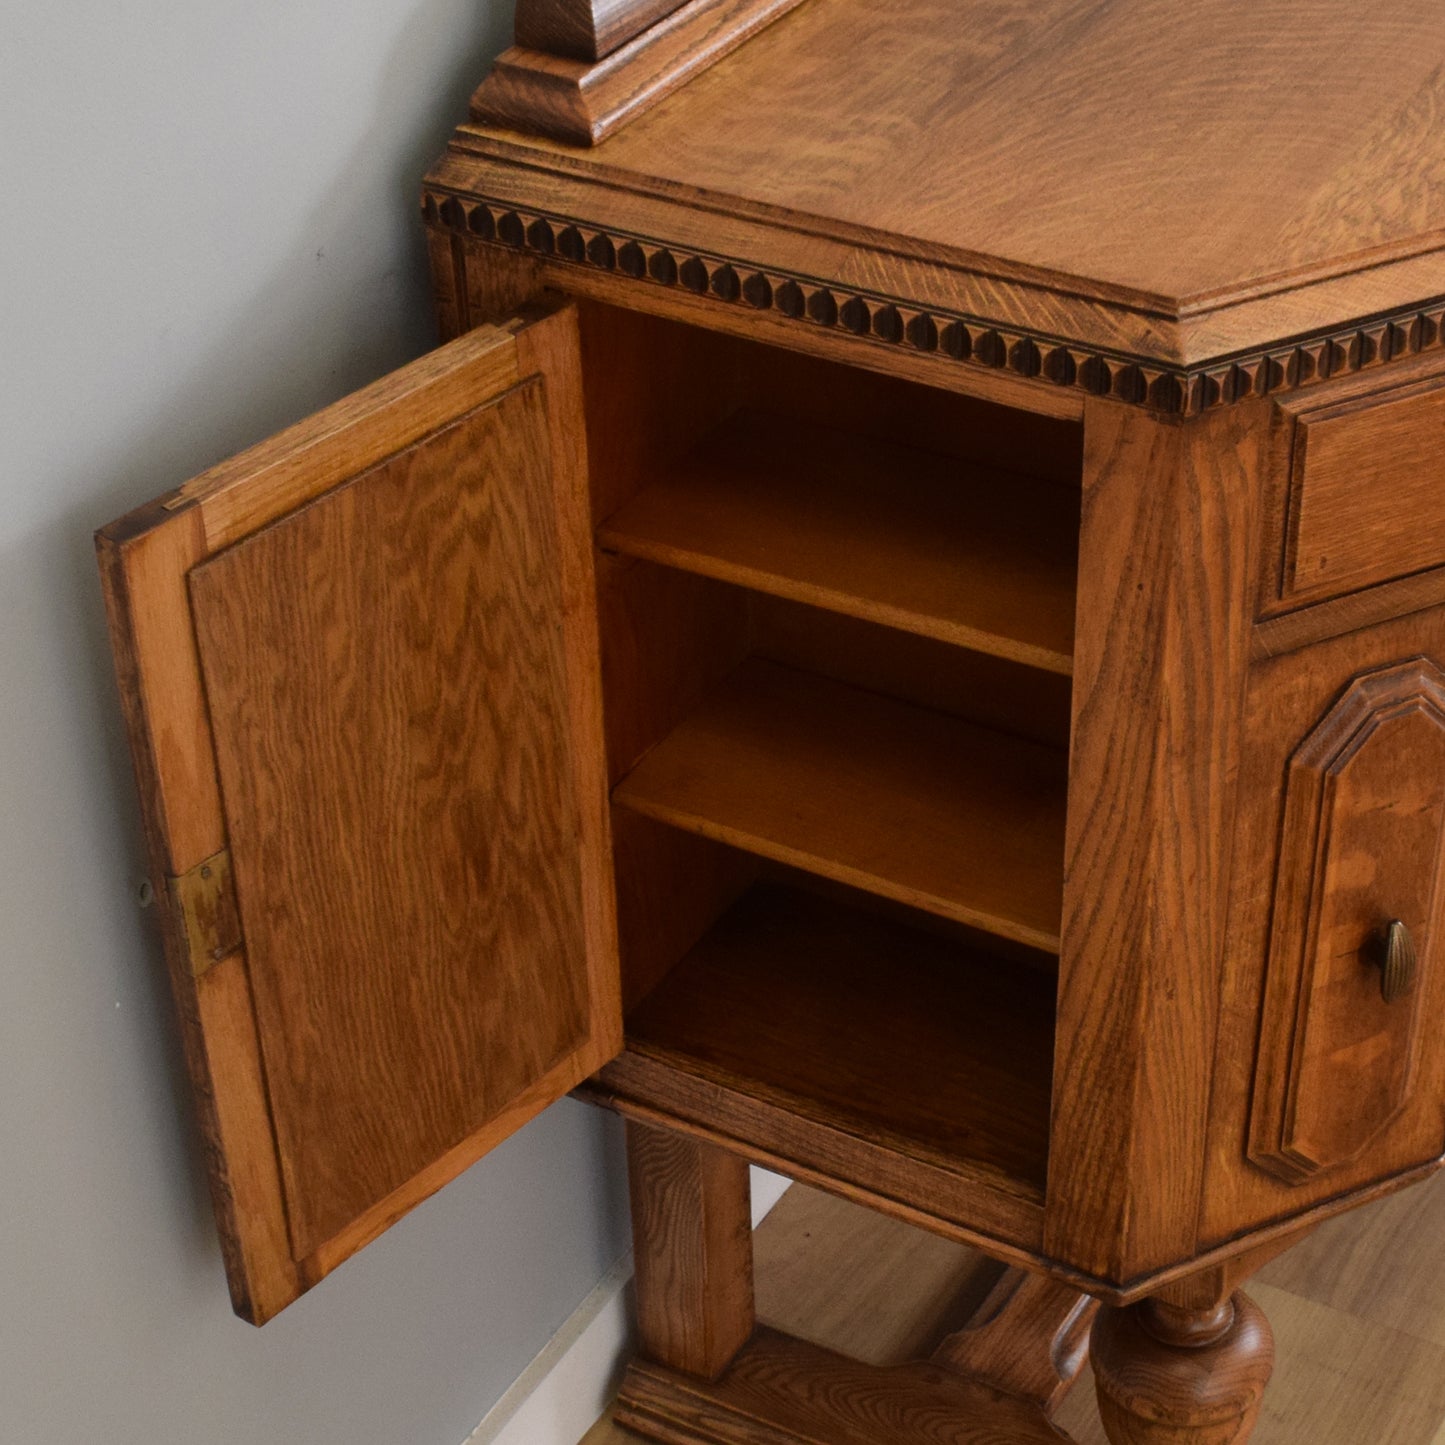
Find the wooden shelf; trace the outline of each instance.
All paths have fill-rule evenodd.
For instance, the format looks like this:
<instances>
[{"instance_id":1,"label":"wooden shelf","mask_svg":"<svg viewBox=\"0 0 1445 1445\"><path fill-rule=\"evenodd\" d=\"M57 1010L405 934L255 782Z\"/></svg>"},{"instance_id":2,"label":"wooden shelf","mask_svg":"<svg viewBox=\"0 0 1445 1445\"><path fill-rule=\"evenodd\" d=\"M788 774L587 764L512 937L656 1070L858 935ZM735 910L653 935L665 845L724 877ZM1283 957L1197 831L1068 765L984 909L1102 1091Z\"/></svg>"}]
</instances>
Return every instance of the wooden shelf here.
<instances>
[{"instance_id":1,"label":"wooden shelf","mask_svg":"<svg viewBox=\"0 0 1445 1445\"><path fill-rule=\"evenodd\" d=\"M1055 484L782 418L746 411L721 428L609 518L598 535L604 548L904 629L1058 673L1071 673L1080 497Z\"/></svg>"},{"instance_id":2,"label":"wooden shelf","mask_svg":"<svg viewBox=\"0 0 1445 1445\"><path fill-rule=\"evenodd\" d=\"M942 1212L1022 1238L1037 1224L1045 1183L1050 1111L1054 1002L1053 976L864 911L780 885L763 884L746 893L627 1018L627 1054L603 1076L607 1082L795 1164L833 1171L848 1184L898 1199L904 1172Z\"/></svg>"},{"instance_id":3,"label":"wooden shelf","mask_svg":"<svg viewBox=\"0 0 1445 1445\"><path fill-rule=\"evenodd\" d=\"M1061 751L776 664L753 659L745 662L707 702L644 757L614 792L616 802L654 819L1040 949L1059 951L1067 761Z\"/></svg>"}]
</instances>

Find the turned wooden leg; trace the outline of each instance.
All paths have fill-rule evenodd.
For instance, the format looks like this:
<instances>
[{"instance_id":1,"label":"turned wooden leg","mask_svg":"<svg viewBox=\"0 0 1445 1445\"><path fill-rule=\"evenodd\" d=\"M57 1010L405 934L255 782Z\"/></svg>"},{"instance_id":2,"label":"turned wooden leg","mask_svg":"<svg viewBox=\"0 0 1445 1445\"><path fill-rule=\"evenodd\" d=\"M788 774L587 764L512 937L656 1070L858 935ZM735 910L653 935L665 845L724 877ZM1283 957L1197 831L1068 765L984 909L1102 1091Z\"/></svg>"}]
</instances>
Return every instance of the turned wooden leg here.
<instances>
[{"instance_id":1,"label":"turned wooden leg","mask_svg":"<svg viewBox=\"0 0 1445 1445\"><path fill-rule=\"evenodd\" d=\"M1235 1445L1249 1439L1274 1364L1273 1334L1261 1309L1241 1291L1212 1305L1183 1305L1156 1298L1128 1308L1102 1308L1092 1330L1091 1347L1100 1411L1107 1436L1114 1445Z\"/></svg>"},{"instance_id":2,"label":"turned wooden leg","mask_svg":"<svg viewBox=\"0 0 1445 1445\"><path fill-rule=\"evenodd\" d=\"M684 1135L629 1121L626 1128L633 1222L639 1346L645 1356L676 1371L709 1380L718 1379L754 1331L750 1185L745 1160Z\"/></svg>"}]
</instances>

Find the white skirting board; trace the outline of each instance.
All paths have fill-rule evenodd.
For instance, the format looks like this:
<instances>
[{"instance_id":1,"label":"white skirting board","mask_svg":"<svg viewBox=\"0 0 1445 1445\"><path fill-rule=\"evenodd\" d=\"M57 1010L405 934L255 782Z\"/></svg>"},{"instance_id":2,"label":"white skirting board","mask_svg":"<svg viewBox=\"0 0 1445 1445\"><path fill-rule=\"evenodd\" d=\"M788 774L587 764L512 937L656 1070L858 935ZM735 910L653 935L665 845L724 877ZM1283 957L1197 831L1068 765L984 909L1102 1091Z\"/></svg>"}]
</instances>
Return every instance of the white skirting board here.
<instances>
[{"instance_id":1,"label":"white skirting board","mask_svg":"<svg viewBox=\"0 0 1445 1445\"><path fill-rule=\"evenodd\" d=\"M608 1406L617 1387L632 1343L631 1254L619 1259L485 1417L463 1445L576 1445ZM777 1202L791 1181L755 1167L751 1172L753 1221L756 1226Z\"/></svg>"}]
</instances>

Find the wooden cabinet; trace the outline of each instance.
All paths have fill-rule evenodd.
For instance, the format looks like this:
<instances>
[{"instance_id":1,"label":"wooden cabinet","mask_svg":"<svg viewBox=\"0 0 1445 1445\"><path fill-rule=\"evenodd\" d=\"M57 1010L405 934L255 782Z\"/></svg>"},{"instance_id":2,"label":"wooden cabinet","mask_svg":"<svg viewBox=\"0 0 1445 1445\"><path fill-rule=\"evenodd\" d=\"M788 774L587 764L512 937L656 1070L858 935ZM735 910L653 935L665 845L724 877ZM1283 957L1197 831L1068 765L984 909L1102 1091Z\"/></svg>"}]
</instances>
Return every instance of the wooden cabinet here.
<instances>
[{"instance_id":1,"label":"wooden cabinet","mask_svg":"<svg viewBox=\"0 0 1445 1445\"><path fill-rule=\"evenodd\" d=\"M1438 146L1376 143L1355 179L1379 214L1367 236L1284 229L1286 177L1355 161L1343 132L1300 146L1249 203L1279 225L1233 248L1186 225L1201 205L1242 204L1236 173L1208 172L1203 198L1151 151L1157 226L1100 240L1088 175L1113 176L1097 127L1066 128L1074 156L984 118L978 95L1059 94L1136 60L1129 34L1203 46L1206 18L1159 4L1057 6L1048 36L998 14L951 41L958 87L916 86L937 54L939 6L793 5L575 6L531 5L526 36L561 36L556 62L514 51L479 102L556 132L557 96L627 96L595 150L469 124L429 176L423 206L445 346L421 361L104 530L99 547L171 961L238 1311L262 1322L546 1105L576 1086L629 1119L643 1356L624 1389L622 1418L661 1441L924 1444L944 1417L958 1440L1057 1438L1046 1413L1078 1366L1094 1298L1096 1371L1111 1439L1226 1443L1248 1434L1270 1366L1269 1328L1236 1284L1315 1220L1429 1171L1445 1150L1441 850L1445 829L1445 551L1436 496L1445 454L1445 280L1434 224L1390 210L1389 180L1439 162ZM983 1249L1017 1269L983 1319L915 1370L877 1372L754 1327L744 1162L760 1162ZM1212 110L1249 130L1255 58L1214 56ZM1297 88L1349 27L1334 13L1273 60ZM821 58L882 56L870 87L846 94ZM1074 223L1009 211L1004 193L1066 197ZM706 54L680 40L711 24L728 33Z\"/></svg>"}]
</instances>

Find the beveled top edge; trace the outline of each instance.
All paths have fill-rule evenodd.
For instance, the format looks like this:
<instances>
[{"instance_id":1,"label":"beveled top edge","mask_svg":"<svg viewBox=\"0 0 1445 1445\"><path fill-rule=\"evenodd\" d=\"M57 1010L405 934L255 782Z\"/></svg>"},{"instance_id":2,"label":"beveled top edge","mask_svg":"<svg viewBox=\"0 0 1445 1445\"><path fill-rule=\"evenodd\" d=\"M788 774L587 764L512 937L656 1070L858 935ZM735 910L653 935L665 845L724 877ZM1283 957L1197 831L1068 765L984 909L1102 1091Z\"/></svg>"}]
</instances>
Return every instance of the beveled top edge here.
<instances>
[{"instance_id":1,"label":"beveled top edge","mask_svg":"<svg viewBox=\"0 0 1445 1445\"><path fill-rule=\"evenodd\" d=\"M525 138L464 126L426 181L428 221L481 241L531 250L556 262L618 272L646 284L678 287L718 304L750 307L805 324L835 328L873 342L929 351L1036 381L1186 416L1445 348L1445 252L1432 251L1274 293L1201 306L1156 297L1084 294L1066 279L948 250L831 226L797 213L776 214L667 186L640 189L538 150Z\"/></svg>"},{"instance_id":2,"label":"beveled top edge","mask_svg":"<svg viewBox=\"0 0 1445 1445\"><path fill-rule=\"evenodd\" d=\"M1204 317L1244 305L1400 267L1431 258L1440 268L1439 291L1445 291L1445 228L1357 250L1309 264L1261 274L1234 285L1178 294L1136 287L1075 271L1040 266L1006 256L896 233L888 233L789 207L785 208L740 195L694 187L605 163L596 151L550 138L466 121L455 132L452 148L546 173L584 180L624 196L659 200L721 217L752 221L773 229L821 239L844 240L886 255L897 254L935 262L964 273L1036 286L1057 296L1099 302L1131 312L1179 321Z\"/></svg>"},{"instance_id":3,"label":"beveled top edge","mask_svg":"<svg viewBox=\"0 0 1445 1445\"><path fill-rule=\"evenodd\" d=\"M774 234L786 234L817 243L840 243L885 256L907 257L978 277L1033 286L1065 297L1117 306L1122 310L1160 318L1178 319L1185 303L1167 295L1107 281L1055 271L969 249L876 230L797 209L781 207L734 194L709 191L605 164L594 151L544 137L467 121L458 127L451 143L452 153L473 155L565 184L569 182L612 196L615 204L663 205L679 213L692 212L725 225L740 222Z\"/></svg>"}]
</instances>

